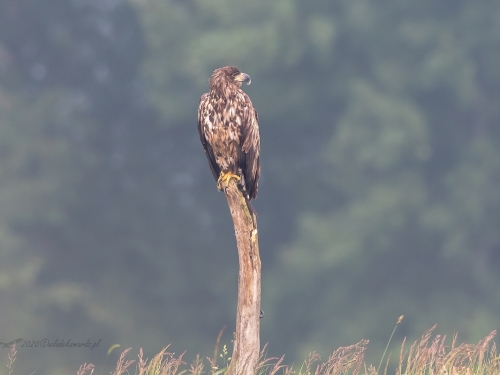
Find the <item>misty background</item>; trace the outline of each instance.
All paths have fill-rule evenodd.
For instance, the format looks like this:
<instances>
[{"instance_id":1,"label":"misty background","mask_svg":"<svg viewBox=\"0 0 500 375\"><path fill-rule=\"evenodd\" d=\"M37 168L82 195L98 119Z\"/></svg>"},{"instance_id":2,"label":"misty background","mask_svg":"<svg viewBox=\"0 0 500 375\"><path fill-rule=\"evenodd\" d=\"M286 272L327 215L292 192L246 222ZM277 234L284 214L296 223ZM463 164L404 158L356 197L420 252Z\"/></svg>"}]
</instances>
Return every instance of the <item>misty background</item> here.
<instances>
[{"instance_id":1,"label":"misty background","mask_svg":"<svg viewBox=\"0 0 500 375\"><path fill-rule=\"evenodd\" d=\"M437 322L437 332L475 343L500 325L500 5L497 0L465 1L353 0L0 0L0 341L56 339L81 342L102 340L98 348L19 348L14 374L74 374L83 362L94 362L98 373L109 373L121 351L132 346L131 359L142 346L149 359L166 345L190 361L198 354L212 356L218 332L227 325L221 342L229 346L235 324L238 263L234 232L225 197L218 192L197 134L197 107L213 69L232 64L252 77L252 86L244 86L260 116L262 174L257 201L262 269L262 301L261 342L268 344L268 356L285 356L285 364L300 364L311 350L325 357L337 348L368 338L367 363L377 364L399 315L406 315L391 345L395 359L404 336L412 341ZM107 358L106 352L114 343L122 346ZM5 363L9 348L0 348L1 363ZM9 373L2 364L0 374Z\"/></svg>"}]
</instances>

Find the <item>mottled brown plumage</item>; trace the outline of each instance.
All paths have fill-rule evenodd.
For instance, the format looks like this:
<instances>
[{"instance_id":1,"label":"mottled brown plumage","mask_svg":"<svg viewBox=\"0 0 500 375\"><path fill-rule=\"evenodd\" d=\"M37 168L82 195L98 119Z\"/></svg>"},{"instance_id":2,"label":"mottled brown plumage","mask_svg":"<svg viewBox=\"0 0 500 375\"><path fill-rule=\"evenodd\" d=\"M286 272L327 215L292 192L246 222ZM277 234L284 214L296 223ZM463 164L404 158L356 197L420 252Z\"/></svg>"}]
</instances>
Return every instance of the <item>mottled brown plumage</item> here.
<instances>
[{"instance_id":1,"label":"mottled brown plumage","mask_svg":"<svg viewBox=\"0 0 500 375\"><path fill-rule=\"evenodd\" d=\"M227 185L230 178L234 177L239 180L239 184L248 201L257 197L258 181L260 174L260 140L257 114L248 95L240 89L242 82L251 83L250 77L246 74L241 72L235 67L228 66L215 70L210 79L210 91L201 96L198 112L198 131L213 174L218 183L218 188L222 189L223 182Z\"/></svg>"}]
</instances>

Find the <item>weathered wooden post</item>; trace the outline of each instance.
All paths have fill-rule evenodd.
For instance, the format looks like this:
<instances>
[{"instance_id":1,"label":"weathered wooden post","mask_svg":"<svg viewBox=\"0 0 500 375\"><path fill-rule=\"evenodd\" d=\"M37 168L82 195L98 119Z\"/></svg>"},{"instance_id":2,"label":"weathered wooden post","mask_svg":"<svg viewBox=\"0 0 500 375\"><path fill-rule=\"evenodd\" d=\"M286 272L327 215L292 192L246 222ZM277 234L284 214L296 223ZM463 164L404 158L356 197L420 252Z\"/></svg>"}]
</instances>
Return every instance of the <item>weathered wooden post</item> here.
<instances>
[{"instance_id":1,"label":"weathered wooden post","mask_svg":"<svg viewBox=\"0 0 500 375\"><path fill-rule=\"evenodd\" d=\"M232 375L254 375L259 358L260 348L260 313L261 291L261 264L259 252L257 224L256 215L249 211L247 203L238 187L235 179L231 179L229 184L224 190L228 203L234 225L239 258L238 293L237 311L233 353L228 373Z\"/></svg>"}]
</instances>

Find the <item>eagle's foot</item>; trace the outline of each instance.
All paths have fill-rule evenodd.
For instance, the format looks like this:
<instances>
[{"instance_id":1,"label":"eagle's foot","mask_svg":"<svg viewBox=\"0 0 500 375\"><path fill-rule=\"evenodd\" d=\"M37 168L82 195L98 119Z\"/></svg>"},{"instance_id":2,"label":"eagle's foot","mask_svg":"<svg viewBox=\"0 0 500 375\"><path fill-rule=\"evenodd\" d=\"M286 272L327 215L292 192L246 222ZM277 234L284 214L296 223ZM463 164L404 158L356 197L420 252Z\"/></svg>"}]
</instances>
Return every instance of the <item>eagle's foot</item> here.
<instances>
[{"instance_id":1,"label":"eagle's foot","mask_svg":"<svg viewBox=\"0 0 500 375\"><path fill-rule=\"evenodd\" d=\"M217 182L217 186L219 190L223 190L224 187L228 187L229 185L230 179L233 178L237 180L238 181L240 181L240 177L237 175L229 171L228 173L221 172Z\"/></svg>"}]
</instances>

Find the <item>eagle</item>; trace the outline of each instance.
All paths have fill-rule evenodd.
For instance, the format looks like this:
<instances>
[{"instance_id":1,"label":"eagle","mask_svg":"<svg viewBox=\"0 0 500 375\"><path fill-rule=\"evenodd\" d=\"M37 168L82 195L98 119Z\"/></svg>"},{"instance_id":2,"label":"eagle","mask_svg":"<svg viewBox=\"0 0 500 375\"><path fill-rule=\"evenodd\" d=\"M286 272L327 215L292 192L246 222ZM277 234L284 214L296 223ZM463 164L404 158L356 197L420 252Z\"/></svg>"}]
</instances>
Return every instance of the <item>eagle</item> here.
<instances>
[{"instance_id":1,"label":"eagle","mask_svg":"<svg viewBox=\"0 0 500 375\"><path fill-rule=\"evenodd\" d=\"M207 157L210 168L217 182L218 189L222 190L227 187L231 178L235 178L248 203L257 196L260 173L260 140L257 111L255 110L249 97L241 88L243 82L250 84L251 80L250 75L240 72L235 66L227 66L215 70L209 81L209 92L203 94L200 99L198 111L198 128L200 139Z\"/></svg>"}]
</instances>

